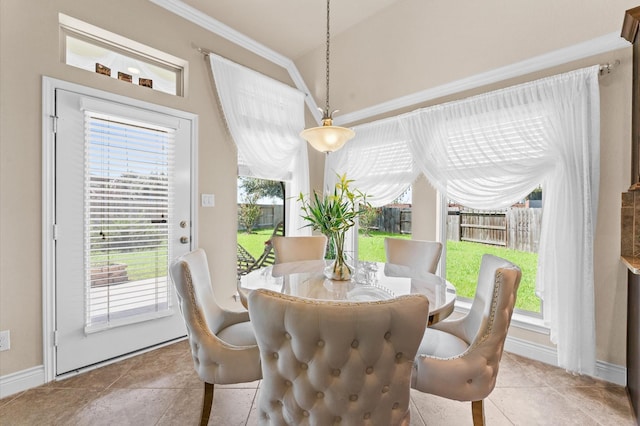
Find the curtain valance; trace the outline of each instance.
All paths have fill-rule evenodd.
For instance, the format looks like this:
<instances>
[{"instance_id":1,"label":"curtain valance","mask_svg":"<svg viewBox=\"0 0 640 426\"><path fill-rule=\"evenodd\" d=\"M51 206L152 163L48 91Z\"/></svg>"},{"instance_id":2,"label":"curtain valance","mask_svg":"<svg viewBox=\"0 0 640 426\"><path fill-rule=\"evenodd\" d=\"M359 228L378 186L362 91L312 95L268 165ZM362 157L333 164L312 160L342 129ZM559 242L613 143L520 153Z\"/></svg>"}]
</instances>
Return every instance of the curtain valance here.
<instances>
[{"instance_id":1,"label":"curtain valance","mask_svg":"<svg viewBox=\"0 0 640 426\"><path fill-rule=\"evenodd\" d=\"M285 84L214 54L209 55L214 79L228 129L237 147L239 168L242 174L258 178L286 182L286 234L291 235L309 234L309 229L304 227L300 214L300 206L296 199L298 193L309 193L309 178L307 145L298 135L304 127L304 94Z\"/></svg>"}]
</instances>

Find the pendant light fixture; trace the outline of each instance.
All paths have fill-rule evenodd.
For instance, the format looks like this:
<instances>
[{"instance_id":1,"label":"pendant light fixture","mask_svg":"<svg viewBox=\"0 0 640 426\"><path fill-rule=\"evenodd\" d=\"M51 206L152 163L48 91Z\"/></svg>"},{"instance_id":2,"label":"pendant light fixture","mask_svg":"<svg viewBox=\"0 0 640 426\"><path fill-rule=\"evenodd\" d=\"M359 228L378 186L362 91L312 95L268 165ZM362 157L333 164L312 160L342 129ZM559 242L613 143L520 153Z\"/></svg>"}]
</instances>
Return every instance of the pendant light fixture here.
<instances>
[{"instance_id":1,"label":"pendant light fixture","mask_svg":"<svg viewBox=\"0 0 640 426\"><path fill-rule=\"evenodd\" d=\"M339 110L331 111L329 105L330 69L330 0L327 0L327 21L326 44L326 101L324 110L320 108L317 108L323 112L322 122L322 126L306 129L301 132L300 136L309 142L316 150L327 153L335 151L341 148L347 141L355 136L355 132L351 129L332 125L332 115Z\"/></svg>"}]
</instances>

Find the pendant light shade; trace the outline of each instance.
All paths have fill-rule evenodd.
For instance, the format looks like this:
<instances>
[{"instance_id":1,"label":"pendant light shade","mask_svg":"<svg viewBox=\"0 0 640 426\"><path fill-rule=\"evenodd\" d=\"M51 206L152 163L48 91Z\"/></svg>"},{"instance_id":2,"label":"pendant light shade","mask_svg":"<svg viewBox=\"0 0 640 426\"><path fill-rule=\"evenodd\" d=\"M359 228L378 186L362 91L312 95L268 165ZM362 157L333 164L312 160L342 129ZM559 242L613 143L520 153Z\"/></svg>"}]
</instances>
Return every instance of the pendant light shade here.
<instances>
[{"instance_id":1,"label":"pendant light shade","mask_svg":"<svg viewBox=\"0 0 640 426\"><path fill-rule=\"evenodd\" d=\"M355 136L355 132L351 129L337 126L333 126L331 118L323 118L323 126L306 129L302 131L300 135L311 144L313 148L319 151L327 153L335 151L339 149L349 140Z\"/></svg>"},{"instance_id":2,"label":"pendant light shade","mask_svg":"<svg viewBox=\"0 0 640 426\"><path fill-rule=\"evenodd\" d=\"M329 59L330 47L330 0L327 0L327 21L326 44L326 102L324 110L320 109L323 113L322 126L306 129L301 132L300 136L309 142L313 148L319 151L327 153L335 151L341 148L347 141L355 136L355 132L351 129L332 125L332 114L336 111L331 111L329 105L329 67L330 63Z\"/></svg>"}]
</instances>

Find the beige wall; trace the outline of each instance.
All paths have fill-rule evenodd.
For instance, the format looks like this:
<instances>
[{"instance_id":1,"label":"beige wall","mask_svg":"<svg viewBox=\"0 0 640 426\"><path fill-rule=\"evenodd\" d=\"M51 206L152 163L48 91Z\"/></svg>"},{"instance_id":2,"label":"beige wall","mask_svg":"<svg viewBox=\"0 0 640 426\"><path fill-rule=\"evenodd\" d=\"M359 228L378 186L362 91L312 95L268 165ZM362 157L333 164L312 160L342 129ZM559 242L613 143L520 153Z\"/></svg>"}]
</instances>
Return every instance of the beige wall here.
<instances>
[{"instance_id":1,"label":"beige wall","mask_svg":"<svg viewBox=\"0 0 640 426\"><path fill-rule=\"evenodd\" d=\"M38 2L37 8L25 0L1 0L0 11L0 330L11 329L12 350L0 353L0 377L42 364L41 176L41 79L44 75L198 114L199 118L199 192L216 194L216 208L199 210L199 245L208 251L216 290L223 299L229 299L235 287L236 179L235 150L224 130L205 60L191 45L202 46L278 79L289 82L285 71L146 1L51 0ZM477 2L470 0L456 3L456 11L444 11L445 2L406 0L339 36L332 43L332 88L345 88L332 95L332 106L347 112L504 65L552 50L620 30L624 10L634 6L635 1L612 0L595 2L538 0ZM630 98L630 52L624 51L609 56L622 59L621 67L602 81L602 171L600 209L596 246L596 283L598 331L598 358L616 364L624 364L625 272L619 262L619 197L629 184ZM190 61L189 92L185 98L168 96L64 65L59 62L58 13L63 13ZM320 105L325 92L321 49L298 60L301 72ZM311 153L312 186L320 190L324 155ZM420 234L430 237L429 221L413 225ZM431 204L416 202L416 209L432 209ZM587 63L604 61L604 56Z\"/></svg>"},{"instance_id":2,"label":"beige wall","mask_svg":"<svg viewBox=\"0 0 640 426\"><path fill-rule=\"evenodd\" d=\"M194 113L199 116L198 165L200 171L198 179L199 192L216 194L216 208L199 208L199 245L207 250L214 279L221 298L230 300L235 288L236 190L236 154L234 145L225 133L217 105L208 67L203 56L192 48L192 43L215 51L222 55L290 84L289 76L284 70L146 1L114 0L108 2L93 0L88 1L62 0L40 1L35 8L32 1L2 0L0 4L0 249L0 330L11 329L11 350L0 353L0 376L19 371L42 364L41 175L41 78L47 76ZM59 59L58 16L60 12L189 61L189 94L185 98L166 95L62 64Z\"/></svg>"}]
</instances>

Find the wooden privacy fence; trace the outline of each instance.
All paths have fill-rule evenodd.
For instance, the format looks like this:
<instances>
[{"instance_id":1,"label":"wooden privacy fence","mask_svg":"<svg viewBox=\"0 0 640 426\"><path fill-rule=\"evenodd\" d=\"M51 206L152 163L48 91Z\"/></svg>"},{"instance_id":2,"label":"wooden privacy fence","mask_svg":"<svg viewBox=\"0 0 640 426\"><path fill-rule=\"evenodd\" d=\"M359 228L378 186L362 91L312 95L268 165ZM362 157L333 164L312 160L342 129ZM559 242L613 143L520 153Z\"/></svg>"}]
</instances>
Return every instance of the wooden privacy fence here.
<instances>
[{"instance_id":1,"label":"wooden privacy fence","mask_svg":"<svg viewBox=\"0 0 640 426\"><path fill-rule=\"evenodd\" d=\"M376 219L369 228L386 232L400 234L409 234L412 232L411 223L412 218L411 213L411 207L389 207L385 206L380 209Z\"/></svg>"},{"instance_id":2,"label":"wooden privacy fence","mask_svg":"<svg viewBox=\"0 0 640 426\"><path fill-rule=\"evenodd\" d=\"M447 239L455 241L467 241L501 246L520 251L531 252L537 252L538 250L542 209L532 208L512 208L507 210L498 211L456 210L449 210L447 222Z\"/></svg>"},{"instance_id":3,"label":"wooden privacy fence","mask_svg":"<svg viewBox=\"0 0 640 426\"><path fill-rule=\"evenodd\" d=\"M284 209L282 205L275 205L259 204L261 211L260 217L259 217L254 226L254 229L274 228L278 222L282 221L284 216ZM238 220L238 230L245 230L244 226L240 225L240 221ZM238 212L239 210L240 203L238 206Z\"/></svg>"}]
</instances>

